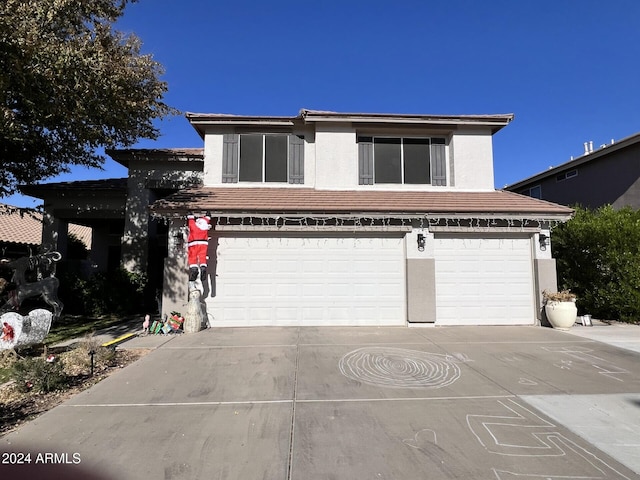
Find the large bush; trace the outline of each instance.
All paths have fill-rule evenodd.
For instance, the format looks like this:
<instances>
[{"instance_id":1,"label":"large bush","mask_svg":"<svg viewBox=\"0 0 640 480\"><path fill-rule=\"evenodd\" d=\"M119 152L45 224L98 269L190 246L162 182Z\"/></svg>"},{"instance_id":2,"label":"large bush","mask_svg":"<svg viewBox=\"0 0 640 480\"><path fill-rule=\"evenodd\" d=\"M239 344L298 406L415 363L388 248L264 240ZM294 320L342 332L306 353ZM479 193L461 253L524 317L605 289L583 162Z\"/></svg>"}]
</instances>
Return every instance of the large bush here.
<instances>
[{"instance_id":1,"label":"large bush","mask_svg":"<svg viewBox=\"0 0 640 480\"><path fill-rule=\"evenodd\" d=\"M610 205L592 211L577 206L575 217L568 222L555 228L553 232L552 252L557 261L559 285L562 289L569 289L578 296L577 304L581 312L589 313L600 319L619 319L623 321L640 321L640 211L629 208L615 210Z\"/></svg>"},{"instance_id":2,"label":"large bush","mask_svg":"<svg viewBox=\"0 0 640 480\"><path fill-rule=\"evenodd\" d=\"M145 300L145 289L147 282L146 275L132 273L122 269L107 273L96 273L86 280L77 275L67 274L61 277L60 296L65 306L63 312L73 314L96 315L115 314L127 314L138 313L144 310Z\"/></svg>"}]
</instances>

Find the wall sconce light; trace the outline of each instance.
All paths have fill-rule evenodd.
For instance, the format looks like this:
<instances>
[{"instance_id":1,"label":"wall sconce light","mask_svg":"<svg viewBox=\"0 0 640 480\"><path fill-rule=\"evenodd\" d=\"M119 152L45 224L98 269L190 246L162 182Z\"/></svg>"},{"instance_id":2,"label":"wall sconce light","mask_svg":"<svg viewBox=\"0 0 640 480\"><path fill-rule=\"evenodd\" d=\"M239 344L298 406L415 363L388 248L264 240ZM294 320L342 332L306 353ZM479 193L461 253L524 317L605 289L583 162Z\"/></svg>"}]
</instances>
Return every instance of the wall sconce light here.
<instances>
[{"instance_id":1,"label":"wall sconce light","mask_svg":"<svg viewBox=\"0 0 640 480\"><path fill-rule=\"evenodd\" d=\"M417 238L417 240L418 250L422 252L425 248L426 240L425 235L421 233L418 233Z\"/></svg>"},{"instance_id":2,"label":"wall sconce light","mask_svg":"<svg viewBox=\"0 0 640 480\"><path fill-rule=\"evenodd\" d=\"M540 249L543 251L545 251L547 247L548 244L549 246L549 236L543 233L540 233L539 235L539 239Z\"/></svg>"}]
</instances>

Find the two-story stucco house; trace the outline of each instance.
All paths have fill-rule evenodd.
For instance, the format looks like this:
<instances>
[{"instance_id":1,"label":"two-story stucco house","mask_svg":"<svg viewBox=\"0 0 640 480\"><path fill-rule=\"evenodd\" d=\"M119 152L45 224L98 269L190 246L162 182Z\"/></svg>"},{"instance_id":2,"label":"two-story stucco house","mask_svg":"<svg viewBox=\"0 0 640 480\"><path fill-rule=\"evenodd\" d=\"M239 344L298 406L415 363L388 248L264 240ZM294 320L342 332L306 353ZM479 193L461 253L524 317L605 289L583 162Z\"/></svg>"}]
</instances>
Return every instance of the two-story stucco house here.
<instances>
[{"instance_id":1,"label":"two-story stucco house","mask_svg":"<svg viewBox=\"0 0 640 480\"><path fill-rule=\"evenodd\" d=\"M304 110L293 117L187 114L188 119L204 141L202 184L159 199L151 207L152 215L169 222L162 311L179 310L186 301L188 281L184 237L187 214L208 215L212 218L208 276L203 287L207 312L213 326L288 325L476 325L535 324L539 315L540 292L556 286L555 262L548 247L551 224L568 220L571 209L494 188L492 136L512 120L513 115L475 115L463 116L344 113Z\"/></svg>"}]
</instances>

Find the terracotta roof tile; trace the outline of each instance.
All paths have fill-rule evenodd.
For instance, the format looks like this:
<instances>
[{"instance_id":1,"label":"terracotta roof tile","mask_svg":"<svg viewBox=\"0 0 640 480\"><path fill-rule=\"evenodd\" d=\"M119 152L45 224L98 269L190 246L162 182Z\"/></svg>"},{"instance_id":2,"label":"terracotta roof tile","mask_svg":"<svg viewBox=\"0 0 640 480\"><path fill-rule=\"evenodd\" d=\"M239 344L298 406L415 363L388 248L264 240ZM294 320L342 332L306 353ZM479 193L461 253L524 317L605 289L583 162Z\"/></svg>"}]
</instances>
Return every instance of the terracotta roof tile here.
<instances>
[{"instance_id":1,"label":"terracotta roof tile","mask_svg":"<svg viewBox=\"0 0 640 480\"><path fill-rule=\"evenodd\" d=\"M433 214L523 214L540 216L569 217L574 210L567 207L505 191L472 192L458 191L393 191L371 190L319 190L308 188L281 188L203 187L196 189L184 190L154 203L152 207L153 212L162 215L180 215L192 211L204 211L224 213L276 213L280 212L295 213L362 213Z\"/></svg>"},{"instance_id":2,"label":"terracotta roof tile","mask_svg":"<svg viewBox=\"0 0 640 480\"><path fill-rule=\"evenodd\" d=\"M0 242L34 245L40 245L42 237L42 213L23 211L14 207L0 204ZM74 224L69 224L69 233L73 234L84 243L87 248L91 248L91 228Z\"/></svg>"}]
</instances>

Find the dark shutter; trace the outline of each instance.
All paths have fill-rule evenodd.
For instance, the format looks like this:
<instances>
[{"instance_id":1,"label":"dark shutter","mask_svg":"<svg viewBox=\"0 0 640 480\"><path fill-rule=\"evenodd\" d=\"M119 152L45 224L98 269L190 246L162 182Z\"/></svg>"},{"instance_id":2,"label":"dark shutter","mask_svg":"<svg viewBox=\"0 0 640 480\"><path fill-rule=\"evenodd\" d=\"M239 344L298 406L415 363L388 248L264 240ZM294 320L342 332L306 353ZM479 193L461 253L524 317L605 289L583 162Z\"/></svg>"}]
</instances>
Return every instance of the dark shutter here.
<instances>
[{"instance_id":1,"label":"dark shutter","mask_svg":"<svg viewBox=\"0 0 640 480\"><path fill-rule=\"evenodd\" d=\"M239 134L225 134L223 137L223 147L222 170L222 183L238 183L238 148Z\"/></svg>"},{"instance_id":2,"label":"dark shutter","mask_svg":"<svg viewBox=\"0 0 640 480\"><path fill-rule=\"evenodd\" d=\"M435 186L446 186L446 153L444 139L432 139L431 151L432 175L431 183Z\"/></svg>"},{"instance_id":3,"label":"dark shutter","mask_svg":"<svg viewBox=\"0 0 640 480\"><path fill-rule=\"evenodd\" d=\"M374 181L373 147L373 141L372 137L358 137L358 150L359 172L359 185L373 185Z\"/></svg>"},{"instance_id":4,"label":"dark shutter","mask_svg":"<svg viewBox=\"0 0 640 480\"><path fill-rule=\"evenodd\" d=\"M304 184L304 138L297 135L289 135L289 178L288 180L290 184Z\"/></svg>"}]
</instances>

